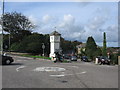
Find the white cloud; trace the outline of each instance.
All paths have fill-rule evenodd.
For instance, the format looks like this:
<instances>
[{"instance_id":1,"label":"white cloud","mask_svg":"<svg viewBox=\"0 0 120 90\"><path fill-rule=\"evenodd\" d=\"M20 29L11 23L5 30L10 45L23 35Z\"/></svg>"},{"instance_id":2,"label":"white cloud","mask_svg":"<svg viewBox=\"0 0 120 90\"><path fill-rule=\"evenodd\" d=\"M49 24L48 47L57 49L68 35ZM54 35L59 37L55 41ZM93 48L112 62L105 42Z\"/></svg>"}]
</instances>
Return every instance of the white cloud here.
<instances>
[{"instance_id":1,"label":"white cloud","mask_svg":"<svg viewBox=\"0 0 120 90\"><path fill-rule=\"evenodd\" d=\"M76 19L74 18L75 17L70 14L66 14L68 15L64 15L63 20L63 22L62 20L58 26L59 30L62 30L62 32L60 31L61 32L63 37L67 39L74 40L80 40L82 32L84 32L84 27L79 24L76 24Z\"/></svg>"},{"instance_id":2,"label":"white cloud","mask_svg":"<svg viewBox=\"0 0 120 90\"><path fill-rule=\"evenodd\" d=\"M118 35L117 35L118 33L117 26L115 25L110 26L103 29L100 28L107 22L108 18L109 17L103 16L97 16L92 19L90 19L90 23L89 21L86 25L82 25L79 21L78 23L77 18L74 17L74 16L70 14L65 14L67 15L64 15L62 19L60 19L61 17L58 18L58 17L48 15L44 15L42 18L43 21L39 21L42 19L36 19L32 16L29 17L32 22L36 23L36 24L40 27L36 29L38 33L48 34L52 32L53 30L54 32L54 27L57 27L57 31L61 33L64 38L68 40L73 40L86 41L89 36L93 36L93 38L94 38L96 42L102 42L103 40L103 32L106 32L107 36L107 41L111 42L112 41L117 41ZM76 22L77 20L77 24Z\"/></svg>"},{"instance_id":3,"label":"white cloud","mask_svg":"<svg viewBox=\"0 0 120 90\"><path fill-rule=\"evenodd\" d=\"M103 26L104 24L105 26L106 21L107 23L108 17L106 16L97 16L89 20L89 24L86 26L91 30L96 30Z\"/></svg>"},{"instance_id":4,"label":"white cloud","mask_svg":"<svg viewBox=\"0 0 120 90\"><path fill-rule=\"evenodd\" d=\"M75 22L75 18L70 14L66 15L64 15L64 22L69 25L76 23Z\"/></svg>"},{"instance_id":5,"label":"white cloud","mask_svg":"<svg viewBox=\"0 0 120 90\"><path fill-rule=\"evenodd\" d=\"M34 17L32 16L34 15L30 15L28 18L32 23L32 24L36 25L38 22L36 18Z\"/></svg>"},{"instance_id":6,"label":"white cloud","mask_svg":"<svg viewBox=\"0 0 120 90\"><path fill-rule=\"evenodd\" d=\"M86 39L90 36L94 36L92 37L94 38L96 42L102 42L103 40L103 32L106 32L106 38L108 42L118 42L118 29L117 25L113 25L111 26L106 27L108 28L102 29L90 30L90 29L85 27L85 31L81 36L82 41L83 40L88 40Z\"/></svg>"},{"instance_id":7,"label":"white cloud","mask_svg":"<svg viewBox=\"0 0 120 90\"><path fill-rule=\"evenodd\" d=\"M90 36L94 36L92 37L96 40L94 41L101 42L103 41L103 32L106 32L107 33L107 37L108 41L110 41L114 40L115 42L115 40L117 37L117 35L115 34L117 34L116 30L115 33L113 30L116 29L107 24L111 19L110 18L109 11L110 13L109 9L106 8L104 11L102 8L97 8L95 12L93 14L95 13L95 15L93 15L93 18L89 19L87 24L86 22L85 28L85 32L81 35L83 36L81 36L82 40L88 40L86 39ZM109 38L110 37L114 35L116 35L115 37L116 37L116 38ZM109 26L110 29L113 29L111 30L110 31L107 27ZM110 34L114 34L112 35Z\"/></svg>"},{"instance_id":8,"label":"white cloud","mask_svg":"<svg viewBox=\"0 0 120 90\"><path fill-rule=\"evenodd\" d=\"M113 25L106 28L107 37L107 40L110 41L118 42L118 26L117 25Z\"/></svg>"},{"instance_id":9,"label":"white cloud","mask_svg":"<svg viewBox=\"0 0 120 90\"><path fill-rule=\"evenodd\" d=\"M53 18L49 15L45 15L44 17L43 15L43 22L45 23L49 23L52 19Z\"/></svg>"},{"instance_id":10,"label":"white cloud","mask_svg":"<svg viewBox=\"0 0 120 90\"><path fill-rule=\"evenodd\" d=\"M75 18L70 14L66 15L64 15L63 21L60 23L58 27L62 28L69 27L72 25L74 25L75 21Z\"/></svg>"}]
</instances>

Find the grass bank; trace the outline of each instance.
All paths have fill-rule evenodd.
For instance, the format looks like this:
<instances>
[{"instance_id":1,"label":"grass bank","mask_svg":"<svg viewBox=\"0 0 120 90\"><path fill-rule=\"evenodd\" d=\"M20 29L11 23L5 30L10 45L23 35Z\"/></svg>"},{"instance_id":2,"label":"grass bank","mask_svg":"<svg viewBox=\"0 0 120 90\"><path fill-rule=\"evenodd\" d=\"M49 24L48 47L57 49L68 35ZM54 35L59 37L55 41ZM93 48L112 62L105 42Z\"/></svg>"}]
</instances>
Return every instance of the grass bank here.
<instances>
[{"instance_id":1,"label":"grass bank","mask_svg":"<svg viewBox=\"0 0 120 90\"><path fill-rule=\"evenodd\" d=\"M24 55L19 55L21 56L34 58L38 58L51 60L51 58L49 57L39 56L35 55L37 56L31 55L26 55L22 54Z\"/></svg>"}]
</instances>

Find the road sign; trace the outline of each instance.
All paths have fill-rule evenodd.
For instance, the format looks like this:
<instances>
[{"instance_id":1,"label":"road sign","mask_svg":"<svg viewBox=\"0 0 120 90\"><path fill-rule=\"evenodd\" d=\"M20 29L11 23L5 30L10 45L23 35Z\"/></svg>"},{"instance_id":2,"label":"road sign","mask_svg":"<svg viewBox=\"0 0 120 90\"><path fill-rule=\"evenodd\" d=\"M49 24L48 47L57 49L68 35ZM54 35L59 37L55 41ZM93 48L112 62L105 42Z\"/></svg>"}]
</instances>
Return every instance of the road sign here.
<instances>
[{"instance_id":1,"label":"road sign","mask_svg":"<svg viewBox=\"0 0 120 90\"><path fill-rule=\"evenodd\" d=\"M45 45L43 43L42 48L45 49Z\"/></svg>"}]
</instances>

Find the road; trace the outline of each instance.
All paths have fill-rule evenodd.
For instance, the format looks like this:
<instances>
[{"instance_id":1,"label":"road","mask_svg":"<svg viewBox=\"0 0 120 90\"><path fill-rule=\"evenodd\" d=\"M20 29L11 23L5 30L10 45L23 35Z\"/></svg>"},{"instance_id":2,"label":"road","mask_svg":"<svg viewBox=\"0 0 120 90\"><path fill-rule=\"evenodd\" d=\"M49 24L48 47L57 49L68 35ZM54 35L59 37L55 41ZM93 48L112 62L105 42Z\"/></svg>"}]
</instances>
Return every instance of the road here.
<instances>
[{"instance_id":1,"label":"road","mask_svg":"<svg viewBox=\"0 0 120 90\"><path fill-rule=\"evenodd\" d=\"M41 60L30 58L23 57L17 56L13 56L13 57L15 61L12 65L4 65L2 68L2 88L118 88L118 66L99 65L95 65L94 63L82 62L79 59L77 62L67 63L53 63L52 61L48 60Z\"/></svg>"}]
</instances>

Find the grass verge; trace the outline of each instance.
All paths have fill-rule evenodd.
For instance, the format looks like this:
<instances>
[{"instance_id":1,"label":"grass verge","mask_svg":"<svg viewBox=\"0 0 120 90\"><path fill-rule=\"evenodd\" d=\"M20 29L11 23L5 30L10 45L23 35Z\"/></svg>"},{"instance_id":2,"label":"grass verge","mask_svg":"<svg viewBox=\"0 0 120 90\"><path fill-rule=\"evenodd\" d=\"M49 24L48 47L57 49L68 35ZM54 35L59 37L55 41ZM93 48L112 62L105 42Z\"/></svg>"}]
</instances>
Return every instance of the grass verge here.
<instances>
[{"instance_id":1,"label":"grass verge","mask_svg":"<svg viewBox=\"0 0 120 90\"><path fill-rule=\"evenodd\" d=\"M19 55L21 56L34 58L38 58L51 60L51 58L49 57L39 56L35 55L37 56L30 55L26 55L22 54L24 55Z\"/></svg>"}]
</instances>

